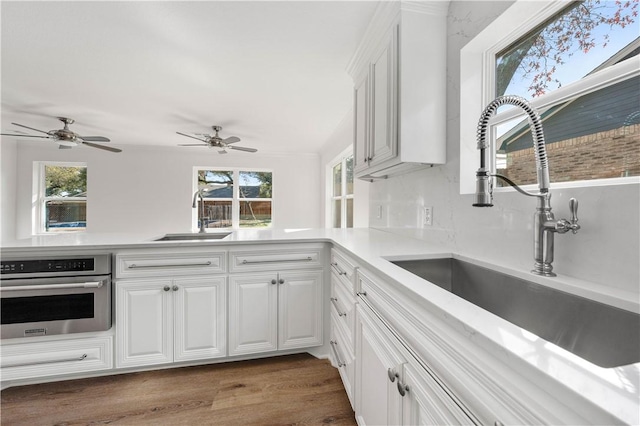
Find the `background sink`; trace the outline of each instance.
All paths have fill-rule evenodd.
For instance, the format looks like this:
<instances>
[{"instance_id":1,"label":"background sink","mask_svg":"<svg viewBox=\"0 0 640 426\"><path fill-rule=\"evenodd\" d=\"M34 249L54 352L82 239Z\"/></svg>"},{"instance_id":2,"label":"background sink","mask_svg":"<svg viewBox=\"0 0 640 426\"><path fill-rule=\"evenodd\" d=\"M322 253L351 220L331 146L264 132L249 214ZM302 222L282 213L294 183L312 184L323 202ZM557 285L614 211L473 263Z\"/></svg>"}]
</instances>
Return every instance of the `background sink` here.
<instances>
[{"instance_id":1,"label":"background sink","mask_svg":"<svg viewBox=\"0 0 640 426\"><path fill-rule=\"evenodd\" d=\"M445 258L401 261L393 261L394 264L449 291L454 294L500 317L601 367L614 367L640 362L640 315L608 305L577 296L456 259Z\"/></svg>"},{"instance_id":2,"label":"background sink","mask_svg":"<svg viewBox=\"0 0 640 426\"><path fill-rule=\"evenodd\" d=\"M220 240L225 238L232 234L230 232L226 232L222 233L219 232L215 233L195 233L173 234L167 234L160 238L153 240L156 241L201 241Z\"/></svg>"}]
</instances>

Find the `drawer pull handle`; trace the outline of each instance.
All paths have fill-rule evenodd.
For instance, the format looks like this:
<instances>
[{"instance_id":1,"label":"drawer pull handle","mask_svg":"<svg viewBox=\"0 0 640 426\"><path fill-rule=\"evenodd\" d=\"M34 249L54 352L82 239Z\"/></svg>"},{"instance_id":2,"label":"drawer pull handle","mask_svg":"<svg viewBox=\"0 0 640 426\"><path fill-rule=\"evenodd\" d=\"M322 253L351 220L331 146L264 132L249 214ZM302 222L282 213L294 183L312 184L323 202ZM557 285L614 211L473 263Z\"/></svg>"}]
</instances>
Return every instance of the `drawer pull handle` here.
<instances>
[{"instance_id":1,"label":"drawer pull handle","mask_svg":"<svg viewBox=\"0 0 640 426\"><path fill-rule=\"evenodd\" d=\"M98 281L96 282L66 283L54 284L33 285L19 286L0 287L0 291L16 291L39 290L50 290L63 289L86 288L100 288L104 285L102 281Z\"/></svg>"},{"instance_id":2,"label":"drawer pull handle","mask_svg":"<svg viewBox=\"0 0 640 426\"><path fill-rule=\"evenodd\" d=\"M337 262L332 262L331 264L338 273L340 275L347 275L347 272L343 271L339 266Z\"/></svg>"},{"instance_id":3,"label":"drawer pull handle","mask_svg":"<svg viewBox=\"0 0 640 426\"><path fill-rule=\"evenodd\" d=\"M56 360L44 361L29 362L6 365L1 366L4 368L21 367L28 366L59 363L68 362L78 361L82 361L88 357L87 353L82 355L78 357Z\"/></svg>"},{"instance_id":4,"label":"drawer pull handle","mask_svg":"<svg viewBox=\"0 0 640 426\"><path fill-rule=\"evenodd\" d=\"M241 263L244 265L251 264L273 263L288 262L302 262L311 261L314 259L313 258L309 256L305 258L289 259L278 259L256 260L251 260L243 259Z\"/></svg>"},{"instance_id":5,"label":"drawer pull handle","mask_svg":"<svg viewBox=\"0 0 640 426\"><path fill-rule=\"evenodd\" d=\"M187 263L165 264L144 264L140 265L136 264L131 264L127 267L130 269L148 269L157 268L180 267L186 267L205 266L209 266L213 264L210 260L206 262L196 263Z\"/></svg>"},{"instance_id":6,"label":"drawer pull handle","mask_svg":"<svg viewBox=\"0 0 640 426\"><path fill-rule=\"evenodd\" d=\"M335 306L336 311L340 317L345 316L346 318L347 313L345 312L340 312L340 310L337 304L337 298L331 297L330 299L333 304L334 308Z\"/></svg>"},{"instance_id":7,"label":"drawer pull handle","mask_svg":"<svg viewBox=\"0 0 640 426\"><path fill-rule=\"evenodd\" d=\"M347 364L340 360L337 350L337 341L332 341L334 340L330 341L331 346L334 353L335 358L339 368L345 366Z\"/></svg>"},{"instance_id":8,"label":"drawer pull handle","mask_svg":"<svg viewBox=\"0 0 640 426\"><path fill-rule=\"evenodd\" d=\"M364 292L357 292L356 294L359 296L367 296L367 295L366 291L362 291Z\"/></svg>"}]
</instances>

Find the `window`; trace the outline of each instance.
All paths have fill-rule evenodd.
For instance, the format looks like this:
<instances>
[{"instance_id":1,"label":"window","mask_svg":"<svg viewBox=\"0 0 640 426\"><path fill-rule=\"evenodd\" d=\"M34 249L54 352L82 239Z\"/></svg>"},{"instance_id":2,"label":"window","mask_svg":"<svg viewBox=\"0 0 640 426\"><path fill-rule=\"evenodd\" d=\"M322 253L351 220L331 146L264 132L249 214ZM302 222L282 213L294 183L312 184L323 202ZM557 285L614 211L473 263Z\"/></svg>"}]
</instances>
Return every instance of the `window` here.
<instances>
[{"instance_id":1,"label":"window","mask_svg":"<svg viewBox=\"0 0 640 426\"><path fill-rule=\"evenodd\" d=\"M223 228L261 228L270 227L272 223L272 172L265 171L222 170L196 169L196 184L204 200L204 217L202 217L202 200L198 197L194 219L197 228L201 227L199 221L204 220L207 229Z\"/></svg>"},{"instance_id":2,"label":"window","mask_svg":"<svg viewBox=\"0 0 640 426\"><path fill-rule=\"evenodd\" d=\"M588 0L583 2L517 2L467 45L461 51L461 93L465 93L465 101L461 101L461 193L472 193L472 174L477 169L479 155L475 147L475 125L484 106L497 96L505 94L523 96L538 110L542 118L552 183L595 181L602 183L621 183L620 178L640 175L640 74L637 63L640 46L637 1L608 2ZM490 122L495 154L491 168L522 185L536 183L536 170L532 138L526 118L519 109L505 105ZM470 95L478 104L470 103Z\"/></svg>"},{"instance_id":3,"label":"window","mask_svg":"<svg viewBox=\"0 0 640 426\"><path fill-rule=\"evenodd\" d=\"M342 158L339 162L334 164L332 168L331 203L331 207L332 227L339 228L353 228L353 155Z\"/></svg>"},{"instance_id":4,"label":"window","mask_svg":"<svg viewBox=\"0 0 640 426\"><path fill-rule=\"evenodd\" d=\"M87 168L85 163L48 163L37 163L39 171L38 206L36 210L36 220L38 232L53 233L85 231L87 224L86 218L87 196Z\"/></svg>"}]
</instances>

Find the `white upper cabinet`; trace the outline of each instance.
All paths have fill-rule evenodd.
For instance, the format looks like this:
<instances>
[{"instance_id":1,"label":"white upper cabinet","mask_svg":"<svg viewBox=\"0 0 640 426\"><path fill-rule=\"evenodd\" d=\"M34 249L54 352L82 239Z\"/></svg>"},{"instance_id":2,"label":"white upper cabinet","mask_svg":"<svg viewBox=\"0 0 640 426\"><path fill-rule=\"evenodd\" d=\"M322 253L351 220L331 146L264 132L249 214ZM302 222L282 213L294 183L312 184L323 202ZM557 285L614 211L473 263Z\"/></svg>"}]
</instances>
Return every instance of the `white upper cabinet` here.
<instances>
[{"instance_id":1,"label":"white upper cabinet","mask_svg":"<svg viewBox=\"0 0 640 426\"><path fill-rule=\"evenodd\" d=\"M446 160L446 20L448 2L401 2L381 2L349 66L349 72L354 80L354 155L356 176L365 179L385 178L394 175L404 173L425 165L444 164Z\"/></svg>"}]
</instances>

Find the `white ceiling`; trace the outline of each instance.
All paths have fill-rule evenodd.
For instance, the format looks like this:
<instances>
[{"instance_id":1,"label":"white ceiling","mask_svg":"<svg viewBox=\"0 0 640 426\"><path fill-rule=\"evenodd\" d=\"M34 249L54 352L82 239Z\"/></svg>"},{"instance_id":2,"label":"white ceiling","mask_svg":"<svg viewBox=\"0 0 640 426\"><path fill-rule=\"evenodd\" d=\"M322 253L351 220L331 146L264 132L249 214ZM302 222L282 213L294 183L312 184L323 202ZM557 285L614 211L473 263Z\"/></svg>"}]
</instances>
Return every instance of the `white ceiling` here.
<instances>
[{"instance_id":1,"label":"white ceiling","mask_svg":"<svg viewBox=\"0 0 640 426\"><path fill-rule=\"evenodd\" d=\"M196 141L174 133L211 133L211 125L222 125L221 137L238 136L243 140L238 145L258 148L260 152L317 152L352 107L352 82L345 69L378 3L365 1L202 1L186 2L112 1L14 2L1 1L1 70L2 132L24 130L9 124L15 122L46 131L63 127L55 117L64 116L77 120L70 128L81 135L101 135L111 139L110 145L126 150L127 145L175 146ZM232 155L253 155L234 150Z\"/></svg>"}]
</instances>

